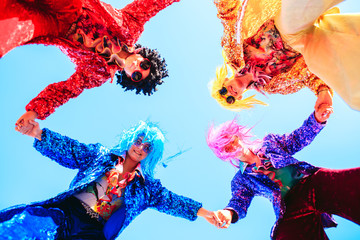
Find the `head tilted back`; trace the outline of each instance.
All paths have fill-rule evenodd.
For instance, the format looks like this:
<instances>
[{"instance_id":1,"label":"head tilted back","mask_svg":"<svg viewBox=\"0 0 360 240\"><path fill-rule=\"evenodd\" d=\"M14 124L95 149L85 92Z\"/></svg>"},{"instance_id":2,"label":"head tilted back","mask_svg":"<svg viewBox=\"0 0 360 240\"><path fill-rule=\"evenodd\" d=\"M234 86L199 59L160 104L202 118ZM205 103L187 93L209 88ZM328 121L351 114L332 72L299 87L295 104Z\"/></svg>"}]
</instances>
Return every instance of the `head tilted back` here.
<instances>
[{"instance_id":1,"label":"head tilted back","mask_svg":"<svg viewBox=\"0 0 360 240\"><path fill-rule=\"evenodd\" d=\"M125 91L130 90L136 90L136 94L142 93L150 96L153 92L157 90L156 86L163 83L162 79L168 76L168 71L166 68L167 65L164 58L161 57L158 51L154 49L150 49L146 47L143 47L139 44L135 44L135 48L142 57L147 59L151 62L150 71L148 77L138 82L131 81L131 78L126 75L124 71L119 72L117 75L117 83L121 85L125 90Z\"/></svg>"},{"instance_id":2,"label":"head tilted back","mask_svg":"<svg viewBox=\"0 0 360 240\"><path fill-rule=\"evenodd\" d=\"M229 162L236 167L239 167L239 161L238 157L242 149L241 147L237 148L232 152L226 152L225 147L233 141L234 141L235 137L241 142L241 146L248 149L254 149L258 148L263 141L259 139L255 140L250 140L254 137L250 131L252 129L238 124L236 119L233 120L225 122L216 127L212 125L209 129L208 134L206 140L208 145L218 158L222 159L221 160Z\"/></svg>"},{"instance_id":3,"label":"head tilted back","mask_svg":"<svg viewBox=\"0 0 360 240\"><path fill-rule=\"evenodd\" d=\"M128 151L135 141L139 136L143 136L143 141L152 144L152 150L145 159L141 161L141 168L143 173L153 178L154 174L155 168L162 158L164 149L164 143L165 139L163 134L156 124L150 122L140 121L137 125L123 132L120 139L119 144L115 148L116 152L121 152Z\"/></svg>"}]
</instances>

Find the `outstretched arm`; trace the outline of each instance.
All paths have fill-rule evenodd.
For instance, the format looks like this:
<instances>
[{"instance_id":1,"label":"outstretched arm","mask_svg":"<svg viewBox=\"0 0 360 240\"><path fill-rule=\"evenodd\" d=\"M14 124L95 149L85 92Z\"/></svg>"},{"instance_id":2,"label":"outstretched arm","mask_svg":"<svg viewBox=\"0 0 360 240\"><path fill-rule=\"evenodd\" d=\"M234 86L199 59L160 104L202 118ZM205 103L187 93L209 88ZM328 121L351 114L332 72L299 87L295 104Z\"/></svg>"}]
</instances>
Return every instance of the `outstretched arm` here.
<instances>
[{"instance_id":1,"label":"outstretched arm","mask_svg":"<svg viewBox=\"0 0 360 240\"><path fill-rule=\"evenodd\" d=\"M103 151L107 151L102 145L98 144L84 144L65 136L63 136L48 129L40 129L39 124L33 120L29 120L29 124L33 126L31 130L25 134L35 138L34 147L43 155L55 161L61 165L68 168L74 169L78 169L87 166L91 162L96 159L99 154Z\"/></svg>"},{"instance_id":2,"label":"outstretched arm","mask_svg":"<svg viewBox=\"0 0 360 240\"><path fill-rule=\"evenodd\" d=\"M43 120L55 111L56 108L68 102L71 98L75 98L81 94L84 89L88 89L101 86L103 84L110 78L110 75L104 74L105 69L101 68L97 65L95 66L91 66L78 68L77 70L68 80L48 85L37 97L30 101L30 102L26 107L26 111L33 111L37 113L37 118Z\"/></svg>"},{"instance_id":3,"label":"outstretched arm","mask_svg":"<svg viewBox=\"0 0 360 240\"><path fill-rule=\"evenodd\" d=\"M226 58L227 62L231 67L237 71L241 70L244 64L242 60L243 58L243 49L242 42L237 42L241 39L237 39L238 26L237 26L240 19L239 12L241 8L241 1L237 0L223 1L225 0L215 0L214 2L217 8L218 13L217 16L221 21L223 25L224 30L221 42L221 46L222 46L225 53Z\"/></svg>"},{"instance_id":4,"label":"outstretched arm","mask_svg":"<svg viewBox=\"0 0 360 240\"><path fill-rule=\"evenodd\" d=\"M179 2L181 0L135 0L120 10L122 14L123 25L127 27L128 32L126 41L128 45L134 45L138 40L140 36L144 30L144 24L148 21L158 13L170 5L175 2ZM131 36L131 39L128 37Z\"/></svg>"},{"instance_id":5,"label":"outstretched arm","mask_svg":"<svg viewBox=\"0 0 360 240\"><path fill-rule=\"evenodd\" d=\"M235 223L240 219L246 217L248 207L249 207L254 196L254 191L248 186L251 181L248 175L244 175L239 171L238 171L231 183L232 197L229 202L226 208L224 209L213 212L215 220L212 224L218 228L228 228L231 223Z\"/></svg>"},{"instance_id":6,"label":"outstretched arm","mask_svg":"<svg viewBox=\"0 0 360 240\"><path fill-rule=\"evenodd\" d=\"M297 163L296 159L292 157L295 153L299 151L308 145L314 140L317 135L325 126L325 122L319 123L315 117L315 113L312 113L307 120L305 120L302 126L289 134L285 134L281 135L277 134L270 134L265 137L263 141L263 145L265 150L265 155L270 158L272 163L275 168L280 168L292 164ZM324 105L318 109L321 115L329 113L330 109L325 105Z\"/></svg>"},{"instance_id":7,"label":"outstretched arm","mask_svg":"<svg viewBox=\"0 0 360 240\"><path fill-rule=\"evenodd\" d=\"M154 208L161 212L175 216L184 218L193 221L199 216L203 216L208 220L209 212L202 208L202 204L196 201L186 197L178 195L168 190L162 186L159 180L150 180L148 179L150 187L149 207Z\"/></svg>"}]
</instances>

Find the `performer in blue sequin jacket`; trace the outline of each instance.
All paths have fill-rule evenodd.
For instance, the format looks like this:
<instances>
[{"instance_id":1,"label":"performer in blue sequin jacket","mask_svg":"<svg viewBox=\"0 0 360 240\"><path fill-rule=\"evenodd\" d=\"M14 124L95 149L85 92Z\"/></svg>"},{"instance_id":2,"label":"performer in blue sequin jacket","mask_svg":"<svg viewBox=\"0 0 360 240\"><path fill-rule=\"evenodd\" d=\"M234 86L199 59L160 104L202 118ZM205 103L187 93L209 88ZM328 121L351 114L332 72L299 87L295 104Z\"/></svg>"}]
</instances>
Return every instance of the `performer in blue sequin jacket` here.
<instances>
[{"instance_id":1,"label":"performer in blue sequin jacket","mask_svg":"<svg viewBox=\"0 0 360 240\"><path fill-rule=\"evenodd\" d=\"M65 167L80 170L71 183L69 189L53 198L48 200L27 205L17 206L4 210L0 214L0 236L10 236L14 239L74 239L115 239L129 224L136 216L149 207L168 214L184 218L193 221L199 216L203 216L207 221L213 221L214 214L202 208L202 204L186 197L175 194L163 187L159 180L153 178L153 170L162 158L164 137L158 128L150 123L141 122L135 127L123 133L122 138L118 146L111 150L100 144L84 144L70 138L46 129L41 130L36 122L31 123L36 125L33 132L27 135L36 137L34 147L41 153Z\"/></svg>"},{"instance_id":2,"label":"performer in blue sequin jacket","mask_svg":"<svg viewBox=\"0 0 360 240\"><path fill-rule=\"evenodd\" d=\"M237 124L236 120L225 122L216 128L212 127L209 131L207 139L208 145L220 159L228 161L240 169L234 177L231 183L232 197L225 209L217 211L218 223L217 227L226 228L231 224L245 217L248 209L254 196L262 196L272 201L277 221L273 228L272 239L328 239L323 228L337 226L330 214L337 214L360 225L360 190L352 187L360 182L360 168L340 170L333 170L315 167L308 163L299 161L292 156L311 143L319 132L324 128L325 123L331 112L321 114L321 120L315 118L314 113L305 121L301 127L289 134L280 135L276 134L269 134L261 140L253 140L249 128Z\"/></svg>"}]
</instances>

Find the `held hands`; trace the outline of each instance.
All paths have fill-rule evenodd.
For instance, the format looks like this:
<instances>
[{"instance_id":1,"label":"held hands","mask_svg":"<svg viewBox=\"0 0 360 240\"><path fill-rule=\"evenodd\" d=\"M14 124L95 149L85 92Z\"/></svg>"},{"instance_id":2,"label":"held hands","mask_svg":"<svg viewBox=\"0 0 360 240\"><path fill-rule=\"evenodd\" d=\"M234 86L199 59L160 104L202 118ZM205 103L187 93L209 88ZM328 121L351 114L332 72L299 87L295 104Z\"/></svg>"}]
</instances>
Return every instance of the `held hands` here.
<instances>
[{"instance_id":1,"label":"held hands","mask_svg":"<svg viewBox=\"0 0 360 240\"><path fill-rule=\"evenodd\" d=\"M229 210L220 210L212 212L207 210L203 208L200 208L197 214L198 216L202 216L203 217L211 224L218 228L228 228L231 223L232 217L232 212Z\"/></svg>"},{"instance_id":2,"label":"held hands","mask_svg":"<svg viewBox=\"0 0 360 240\"><path fill-rule=\"evenodd\" d=\"M333 112L333 108L327 104L323 103L325 104L321 104L316 110L315 108L315 117L318 122L321 123L325 122L330 116Z\"/></svg>"},{"instance_id":3,"label":"held hands","mask_svg":"<svg viewBox=\"0 0 360 240\"><path fill-rule=\"evenodd\" d=\"M202 217L211 224L215 226L217 226L218 222L219 222L217 216L216 217L215 212L210 211L205 209L206 208L200 208L198 211L197 215Z\"/></svg>"},{"instance_id":4,"label":"held hands","mask_svg":"<svg viewBox=\"0 0 360 240\"><path fill-rule=\"evenodd\" d=\"M23 134L29 134L27 133L33 130L34 125L29 122L30 120L35 121L36 117L37 117L37 113L33 111L28 111L22 115L17 121L15 124L15 130L18 131Z\"/></svg>"},{"instance_id":5,"label":"held hands","mask_svg":"<svg viewBox=\"0 0 360 240\"><path fill-rule=\"evenodd\" d=\"M228 228L230 225L232 220L232 216L233 212L229 210L225 209L221 210L219 210L213 213L216 215L217 223L216 227L224 229L224 228Z\"/></svg>"},{"instance_id":6,"label":"held hands","mask_svg":"<svg viewBox=\"0 0 360 240\"><path fill-rule=\"evenodd\" d=\"M330 116L333 112L332 104L332 96L329 89L326 87L321 87L318 92L318 96L317 100L315 104L315 116L316 120L320 123L325 122Z\"/></svg>"},{"instance_id":7,"label":"held hands","mask_svg":"<svg viewBox=\"0 0 360 240\"><path fill-rule=\"evenodd\" d=\"M34 137L40 140L41 140L41 135L42 131L39 126L39 125L35 120L37 116L37 113L33 111L28 111L19 118L15 124L15 130L21 133L29 136Z\"/></svg>"}]
</instances>

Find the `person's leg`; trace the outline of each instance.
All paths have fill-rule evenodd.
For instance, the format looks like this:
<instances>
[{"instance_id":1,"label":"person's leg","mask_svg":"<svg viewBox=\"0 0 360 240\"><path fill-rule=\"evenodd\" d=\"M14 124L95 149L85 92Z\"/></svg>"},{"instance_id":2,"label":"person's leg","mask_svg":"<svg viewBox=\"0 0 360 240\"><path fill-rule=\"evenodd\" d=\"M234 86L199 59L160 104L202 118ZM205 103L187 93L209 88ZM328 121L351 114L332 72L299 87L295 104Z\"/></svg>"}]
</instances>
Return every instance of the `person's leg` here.
<instances>
[{"instance_id":1,"label":"person's leg","mask_svg":"<svg viewBox=\"0 0 360 240\"><path fill-rule=\"evenodd\" d=\"M315 202L314 189L309 177L298 182L287 194L284 199L285 208L286 210L283 216L279 221L274 233L273 239L280 240L289 240L287 239L295 240L312 239L323 240L327 240L328 238L322 225L321 214L322 213L315 208Z\"/></svg>"},{"instance_id":2,"label":"person's leg","mask_svg":"<svg viewBox=\"0 0 360 240\"><path fill-rule=\"evenodd\" d=\"M89 240L106 240L103 232L104 224L100 222L96 219L91 217L79 200L73 197L71 197L56 206L61 209L65 214L67 218L67 223L62 236L58 236L61 238L76 240L86 239Z\"/></svg>"},{"instance_id":3,"label":"person's leg","mask_svg":"<svg viewBox=\"0 0 360 240\"><path fill-rule=\"evenodd\" d=\"M360 192L358 184L360 183L360 168L355 168L351 169L337 170L326 169L322 169L315 173L312 177L315 193L315 203L318 210L343 217L355 223L360 224Z\"/></svg>"},{"instance_id":4,"label":"person's leg","mask_svg":"<svg viewBox=\"0 0 360 240\"><path fill-rule=\"evenodd\" d=\"M71 25L77 18L81 8L82 4L81 0L36 0L32 1L18 0L0 0L0 7L0 58L4 56L7 52L16 47L24 44L40 36L58 36L67 32Z\"/></svg>"}]
</instances>

